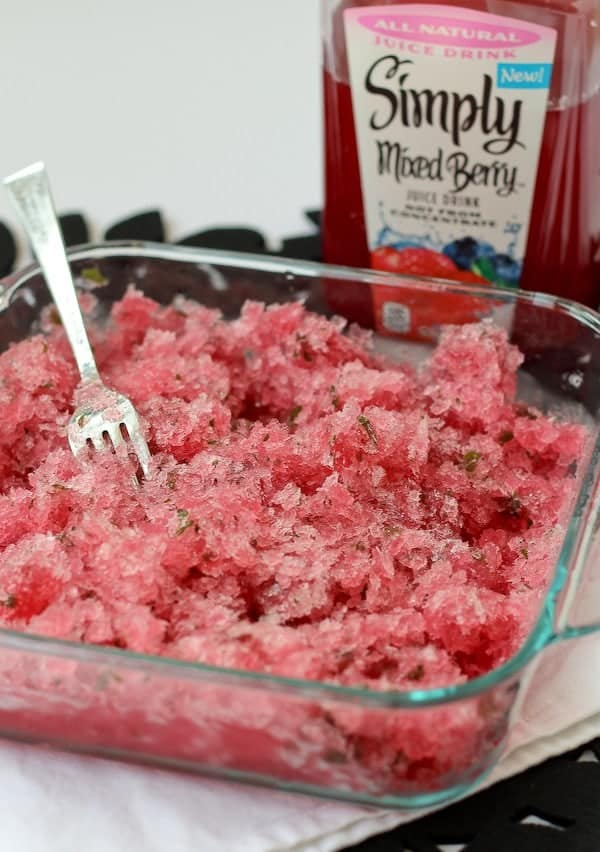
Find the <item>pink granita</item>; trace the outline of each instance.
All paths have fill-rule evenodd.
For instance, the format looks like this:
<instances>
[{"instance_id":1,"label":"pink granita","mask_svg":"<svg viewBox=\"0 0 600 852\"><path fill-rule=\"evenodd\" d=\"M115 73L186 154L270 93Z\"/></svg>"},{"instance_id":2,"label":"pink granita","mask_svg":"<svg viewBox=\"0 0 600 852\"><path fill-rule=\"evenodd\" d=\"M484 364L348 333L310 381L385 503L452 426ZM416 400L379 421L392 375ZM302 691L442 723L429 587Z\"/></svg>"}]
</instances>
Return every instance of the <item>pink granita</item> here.
<instances>
[{"instance_id":1,"label":"pink granita","mask_svg":"<svg viewBox=\"0 0 600 852\"><path fill-rule=\"evenodd\" d=\"M46 315L42 333L0 354L0 624L15 630L216 665L383 690L406 690L460 683L502 664L519 648L534 622L553 570L575 489L574 465L582 458L587 435L581 426L558 421L515 402L516 374L522 359L501 329L485 323L447 329L429 360L417 369L391 363L375 352L367 333L307 312L299 303L267 307L250 301L235 322L187 300L164 308L132 289L113 308L110 322L92 327L100 370L107 383L130 396L144 419L153 457L153 477L137 490L116 457L102 453L82 462L72 459L64 437L77 379L63 331ZM89 324L93 325L93 305L88 298Z\"/></svg>"}]
</instances>

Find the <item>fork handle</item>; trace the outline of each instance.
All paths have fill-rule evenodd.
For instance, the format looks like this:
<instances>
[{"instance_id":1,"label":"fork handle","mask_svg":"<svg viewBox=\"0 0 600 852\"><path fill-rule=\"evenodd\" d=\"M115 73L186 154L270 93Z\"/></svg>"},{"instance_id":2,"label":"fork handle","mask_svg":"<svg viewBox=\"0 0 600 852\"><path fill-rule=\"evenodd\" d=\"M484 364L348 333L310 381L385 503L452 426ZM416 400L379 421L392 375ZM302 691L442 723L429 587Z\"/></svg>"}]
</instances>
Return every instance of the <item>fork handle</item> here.
<instances>
[{"instance_id":1,"label":"fork handle","mask_svg":"<svg viewBox=\"0 0 600 852\"><path fill-rule=\"evenodd\" d=\"M85 328L72 277L44 163L36 163L6 178L4 183L28 236L58 311L78 366L81 377L85 382L99 380L99 375L94 357Z\"/></svg>"}]
</instances>

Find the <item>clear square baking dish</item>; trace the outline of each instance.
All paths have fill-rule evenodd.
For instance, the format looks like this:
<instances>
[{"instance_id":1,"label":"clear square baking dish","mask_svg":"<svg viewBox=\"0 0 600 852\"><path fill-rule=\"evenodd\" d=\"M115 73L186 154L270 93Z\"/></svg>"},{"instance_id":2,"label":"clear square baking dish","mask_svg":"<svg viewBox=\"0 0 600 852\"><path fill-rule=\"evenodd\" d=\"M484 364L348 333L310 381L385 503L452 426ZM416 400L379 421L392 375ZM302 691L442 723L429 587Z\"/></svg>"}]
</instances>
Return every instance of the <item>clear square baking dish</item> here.
<instances>
[{"instance_id":1,"label":"clear square baking dish","mask_svg":"<svg viewBox=\"0 0 600 852\"><path fill-rule=\"evenodd\" d=\"M443 309L476 301L478 313L503 326L525 356L520 373L519 399L563 419L587 425L590 436L588 455L577 471L578 491L549 587L534 625L518 652L499 668L465 683L442 688L384 692L214 667L0 629L0 736L96 755L148 763L291 791L391 807L426 807L465 793L494 767L506 747L535 666L544 649L600 631L600 613L590 610L590 590L600 572L592 555L599 503L600 316L587 308L548 296L418 279L264 257L145 244L109 243L70 251L69 256L76 282L109 308L131 284L165 305L179 293L235 319L247 298L268 304L303 301L308 309L326 315L339 314L371 324L372 288L383 294L388 317L405 317L411 306L432 299ZM0 349L31 334L50 298L38 268L33 266L3 281L0 296ZM431 325L417 342L397 333L376 335L376 344L390 356L418 363L430 349L438 329Z\"/></svg>"}]
</instances>

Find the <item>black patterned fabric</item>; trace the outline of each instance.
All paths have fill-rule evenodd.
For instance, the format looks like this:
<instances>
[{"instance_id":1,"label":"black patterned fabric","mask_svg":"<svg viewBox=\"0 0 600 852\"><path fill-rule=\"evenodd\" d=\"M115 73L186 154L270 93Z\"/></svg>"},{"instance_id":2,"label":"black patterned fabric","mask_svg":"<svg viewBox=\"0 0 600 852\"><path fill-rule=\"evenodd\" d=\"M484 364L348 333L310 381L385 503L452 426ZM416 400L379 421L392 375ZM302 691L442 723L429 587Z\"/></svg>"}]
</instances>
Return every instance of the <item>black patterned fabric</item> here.
<instances>
[{"instance_id":1,"label":"black patterned fabric","mask_svg":"<svg viewBox=\"0 0 600 852\"><path fill-rule=\"evenodd\" d=\"M578 749L544 763L446 809L355 846L352 852L469 852L600 852L600 738ZM258 232L250 227L204 229L176 241L182 245L263 253L267 251L266 239ZM146 211L115 223L105 233L106 239L131 239L163 242L166 238L161 211ZM288 258L319 260L321 251L319 211L308 211L307 233L284 239L279 254ZM90 239L85 217L76 213L60 217L66 245L82 244ZM16 240L10 229L0 221L0 277L13 270L16 259Z\"/></svg>"},{"instance_id":2,"label":"black patterned fabric","mask_svg":"<svg viewBox=\"0 0 600 852\"><path fill-rule=\"evenodd\" d=\"M65 243L68 247L80 245L90 242L90 234L87 222L81 213L69 213L59 216L59 222Z\"/></svg>"},{"instance_id":3,"label":"black patterned fabric","mask_svg":"<svg viewBox=\"0 0 600 852\"><path fill-rule=\"evenodd\" d=\"M129 217L114 224L107 229L104 236L106 240L141 240L161 243L165 241L165 228L161 212L157 210L150 210Z\"/></svg>"},{"instance_id":4,"label":"black patterned fabric","mask_svg":"<svg viewBox=\"0 0 600 852\"><path fill-rule=\"evenodd\" d=\"M548 761L521 774L498 784L481 793L429 816L353 847L354 852L437 852L441 849L469 852L600 852L600 738L574 751Z\"/></svg>"},{"instance_id":5,"label":"black patterned fabric","mask_svg":"<svg viewBox=\"0 0 600 852\"><path fill-rule=\"evenodd\" d=\"M247 228L216 228L191 234L177 243L187 246L262 254L267 252L266 241L261 233L255 230Z\"/></svg>"},{"instance_id":6,"label":"black patterned fabric","mask_svg":"<svg viewBox=\"0 0 600 852\"><path fill-rule=\"evenodd\" d=\"M11 231L4 223L0 222L0 277L4 277L10 273L14 267L16 256L16 244L15 239Z\"/></svg>"},{"instance_id":7,"label":"black patterned fabric","mask_svg":"<svg viewBox=\"0 0 600 852\"><path fill-rule=\"evenodd\" d=\"M279 251L273 251L259 231L249 227L215 227L194 232L183 237L167 235L162 212L158 210L148 210L133 214L110 225L99 238L110 240L135 240L154 242L168 242L186 246L262 254L268 253L296 259L319 260L321 255L320 224L320 211L310 211L306 212L308 233L291 236L283 241ZM22 266L28 261L28 257L17 257L17 239L9 225L0 221L0 278L6 276L17 266ZM65 244L70 247L84 244L96 238L90 232L85 215L75 212L59 216Z\"/></svg>"}]
</instances>

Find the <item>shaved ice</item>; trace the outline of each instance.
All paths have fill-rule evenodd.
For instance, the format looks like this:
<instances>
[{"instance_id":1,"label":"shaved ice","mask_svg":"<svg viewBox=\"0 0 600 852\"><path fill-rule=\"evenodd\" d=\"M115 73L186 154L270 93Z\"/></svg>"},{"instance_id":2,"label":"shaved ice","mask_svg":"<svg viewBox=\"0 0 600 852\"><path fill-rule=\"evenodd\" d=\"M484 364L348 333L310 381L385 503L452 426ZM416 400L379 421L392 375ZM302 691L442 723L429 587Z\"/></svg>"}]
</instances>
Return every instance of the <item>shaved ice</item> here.
<instances>
[{"instance_id":1,"label":"shaved ice","mask_svg":"<svg viewBox=\"0 0 600 852\"><path fill-rule=\"evenodd\" d=\"M41 334L13 345L0 356L0 624L9 629L215 665L381 690L404 690L461 683L501 665L519 649L536 619L554 567L575 490L574 467L583 454L586 435L582 427L553 419L515 402L516 374L523 358L501 329L485 323L448 328L428 361L416 368L394 364L376 353L366 332L310 313L297 303L267 307L248 301L238 320L227 322L216 312L182 299L164 308L132 289L113 307L110 322L93 326L93 342L104 381L130 397L143 417L153 458L153 477L137 489L120 461L107 452L77 462L68 451L65 433L78 378L62 328L47 321Z\"/></svg>"}]
</instances>

